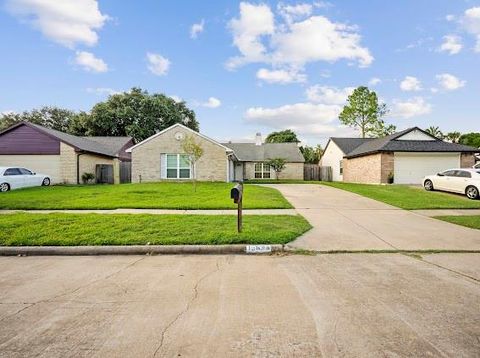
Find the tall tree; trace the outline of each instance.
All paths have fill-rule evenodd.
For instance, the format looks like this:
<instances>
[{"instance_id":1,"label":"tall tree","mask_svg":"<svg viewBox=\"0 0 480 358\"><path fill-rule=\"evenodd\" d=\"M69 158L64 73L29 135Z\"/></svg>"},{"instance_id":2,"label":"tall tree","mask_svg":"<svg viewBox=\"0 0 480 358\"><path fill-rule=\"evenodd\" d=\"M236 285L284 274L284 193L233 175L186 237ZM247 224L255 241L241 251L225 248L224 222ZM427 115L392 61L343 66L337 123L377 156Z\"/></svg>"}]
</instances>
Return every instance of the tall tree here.
<instances>
[{"instance_id":1,"label":"tall tree","mask_svg":"<svg viewBox=\"0 0 480 358\"><path fill-rule=\"evenodd\" d=\"M0 129L4 129L20 121L26 121L64 132L70 133L70 123L78 114L73 111L66 109L53 106L45 106L38 109L34 109L30 111L25 111L21 113L13 113L15 112L5 113L0 115Z\"/></svg>"},{"instance_id":2,"label":"tall tree","mask_svg":"<svg viewBox=\"0 0 480 358\"><path fill-rule=\"evenodd\" d=\"M370 90L364 86L360 86L354 90L352 94L348 97L347 102L339 116L340 122L343 124L360 130L362 138L369 136L376 135L379 127L385 126L382 119L388 112L386 105L382 103L379 104L377 96L375 92Z\"/></svg>"},{"instance_id":3,"label":"tall tree","mask_svg":"<svg viewBox=\"0 0 480 358\"><path fill-rule=\"evenodd\" d=\"M480 148L480 133L478 132L470 132L472 133L467 133L462 135L459 139L459 143L477 148Z\"/></svg>"},{"instance_id":4,"label":"tall tree","mask_svg":"<svg viewBox=\"0 0 480 358\"><path fill-rule=\"evenodd\" d=\"M305 146L299 147L305 159L305 163L312 164L318 164L322 156L324 151L322 147L319 144L315 147Z\"/></svg>"},{"instance_id":5,"label":"tall tree","mask_svg":"<svg viewBox=\"0 0 480 358\"><path fill-rule=\"evenodd\" d=\"M426 132L435 137L439 139L443 139L444 137L443 133L442 132L439 128L438 126L431 126L426 129L425 128L425 133Z\"/></svg>"},{"instance_id":6,"label":"tall tree","mask_svg":"<svg viewBox=\"0 0 480 358\"><path fill-rule=\"evenodd\" d=\"M286 143L293 142L297 143L300 142L297 137L296 133L289 129L281 131L279 131L270 133L267 137L265 141L267 143Z\"/></svg>"},{"instance_id":7,"label":"tall tree","mask_svg":"<svg viewBox=\"0 0 480 358\"><path fill-rule=\"evenodd\" d=\"M454 143L458 143L461 136L461 133L456 131L452 132L450 132L446 134L445 138L451 142Z\"/></svg>"},{"instance_id":8,"label":"tall tree","mask_svg":"<svg viewBox=\"0 0 480 358\"><path fill-rule=\"evenodd\" d=\"M111 95L105 102L101 102L95 105L92 109L90 115L86 117L84 125L87 135L102 136L132 136L136 142L141 141L154 134L176 123L180 123L194 130L199 131L199 125L195 117L194 111L188 108L184 102L177 102L166 95L157 93L151 94L138 88L133 88L128 92Z\"/></svg>"}]
</instances>

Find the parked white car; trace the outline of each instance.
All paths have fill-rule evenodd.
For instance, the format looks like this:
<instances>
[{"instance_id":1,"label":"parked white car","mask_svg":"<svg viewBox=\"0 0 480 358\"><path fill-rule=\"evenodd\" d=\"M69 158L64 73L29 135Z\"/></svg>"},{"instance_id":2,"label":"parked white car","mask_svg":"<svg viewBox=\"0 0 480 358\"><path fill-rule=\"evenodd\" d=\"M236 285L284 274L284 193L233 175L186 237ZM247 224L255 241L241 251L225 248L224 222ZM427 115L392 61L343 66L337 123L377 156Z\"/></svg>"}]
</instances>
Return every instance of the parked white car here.
<instances>
[{"instance_id":1,"label":"parked white car","mask_svg":"<svg viewBox=\"0 0 480 358\"><path fill-rule=\"evenodd\" d=\"M435 175L426 176L423 181L424 188L429 191L436 190L446 191L464 194L470 199L476 199L479 197L480 181L480 169L450 169Z\"/></svg>"},{"instance_id":2,"label":"parked white car","mask_svg":"<svg viewBox=\"0 0 480 358\"><path fill-rule=\"evenodd\" d=\"M32 171L25 168L19 167L0 167L0 192L5 192L7 191L24 187L41 186L49 186L51 183L50 176L43 174L38 174Z\"/></svg>"}]
</instances>

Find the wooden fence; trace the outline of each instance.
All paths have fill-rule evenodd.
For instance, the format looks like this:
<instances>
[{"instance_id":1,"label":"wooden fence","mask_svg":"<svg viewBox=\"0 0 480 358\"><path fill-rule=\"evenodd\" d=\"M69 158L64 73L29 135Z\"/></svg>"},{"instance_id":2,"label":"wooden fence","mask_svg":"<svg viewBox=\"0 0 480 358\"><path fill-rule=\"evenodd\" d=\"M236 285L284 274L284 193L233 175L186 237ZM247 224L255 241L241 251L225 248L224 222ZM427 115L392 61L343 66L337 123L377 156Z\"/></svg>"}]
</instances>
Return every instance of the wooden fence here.
<instances>
[{"instance_id":1,"label":"wooden fence","mask_svg":"<svg viewBox=\"0 0 480 358\"><path fill-rule=\"evenodd\" d=\"M332 181L332 172L331 167L320 167L319 165L315 164L305 164L304 167L304 180L315 181Z\"/></svg>"},{"instance_id":2,"label":"wooden fence","mask_svg":"<svg viewBox=\"0 0 480 358\"><path fill-rule=\"evenodd\" d=\"M131 163L130 161L126 161L124 162L120 162L120 183L130 183L131 181Z\"/></svg>"}]
</instances>

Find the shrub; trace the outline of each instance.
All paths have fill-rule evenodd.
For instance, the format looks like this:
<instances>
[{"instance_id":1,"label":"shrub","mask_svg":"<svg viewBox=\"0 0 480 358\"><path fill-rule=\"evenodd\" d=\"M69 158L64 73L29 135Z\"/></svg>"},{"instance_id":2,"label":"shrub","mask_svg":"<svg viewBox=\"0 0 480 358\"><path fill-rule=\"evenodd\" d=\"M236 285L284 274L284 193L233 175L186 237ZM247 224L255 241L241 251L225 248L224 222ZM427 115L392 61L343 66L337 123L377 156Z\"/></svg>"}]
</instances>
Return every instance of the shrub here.
<instances>
[{"instance_id":1,"label":"shrub","mask_svg":"<svg viewBox=\"0 0 480 358\"><path fill-rule=\"evenodd\" d=\"M95 179L95 177L93 173L83 173L81 178L83 183L86 184L88 184Z\"/></svg>"}]
</instances>

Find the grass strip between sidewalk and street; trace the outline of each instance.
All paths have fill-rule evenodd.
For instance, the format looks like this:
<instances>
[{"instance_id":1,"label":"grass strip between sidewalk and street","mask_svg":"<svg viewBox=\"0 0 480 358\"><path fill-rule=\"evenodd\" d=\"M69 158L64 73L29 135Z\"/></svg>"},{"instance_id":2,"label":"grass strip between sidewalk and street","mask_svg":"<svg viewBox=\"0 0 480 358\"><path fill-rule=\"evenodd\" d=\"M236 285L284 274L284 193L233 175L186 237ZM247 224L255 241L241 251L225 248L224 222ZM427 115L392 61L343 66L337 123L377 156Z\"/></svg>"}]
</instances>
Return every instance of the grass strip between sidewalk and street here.
<instances>
[{"instance_id":1,"label":"grass strip between sidewalk and street","mask_svg":"<svg viewBox=\"0 0 480 358\"><path fill-rule=\"evenodd\" d=\"M143 245L147 244L156 245L193 245L203 244L207 245L224 244L286 244L311 228L310 224L301 216L283 215L247 216L243 217L243 232L239 234L236 230L236 217L229 215L139 215L117 214L108 215L96 214L36 214L21 213L0 215L0 246L67 246L90 245Z\"/></svg>"},{"instance_id":2,"label":"grass strip between sidewalk and street","mask_svg":"<svg viewBox=\"0 0 480 358\"><path fill-rule=\"evenodd\" d=\"M471 200L464 196L454 194L435 191L427 191L420 187L414 187L406 185L387 185L365 184L360 184L336 182L322 182L320 184L348 191L397 207L408 210L423 209L467 209L480 208L480 200Z\"/></svg>"},{"instance_id":3,"label":"grass strip between sidewalk and street","mask_svg":"<svg viewBox=\"0 0 480 358\"><path fill-rule=\"evenodd\" d=\"M47 187L37 187L15 190L0 194L0 209L20 209L24 210L43 209L116 209L120 208L155 209L232 209L237 208L230 197L230 191L233 186L233 183L213 182L198 182L196 192L191 182L159 182L155 183L109 185L62 185ZM244 185L243 209L287 209L292 208L291 204L286 200L278 190L254 185Z\"/></svg>"},{"instance_id":4,"label":"grass strip between sidewalk and street","mask_svg":"<svg viewBox=\"0 0 480 358\"><path fill-rule=\"evenodd\" d=\"M437 219L451 223L471 228L480 230L480 215L474 215L470 216L436 216L433 218Z\"/></svg>"}]
</instances>

